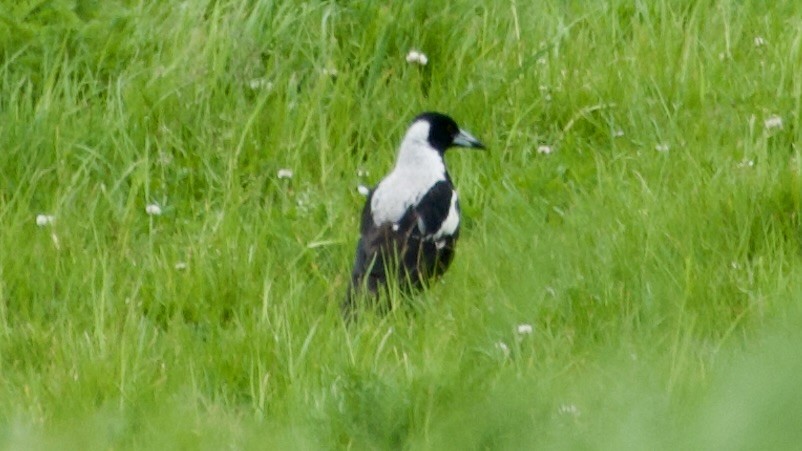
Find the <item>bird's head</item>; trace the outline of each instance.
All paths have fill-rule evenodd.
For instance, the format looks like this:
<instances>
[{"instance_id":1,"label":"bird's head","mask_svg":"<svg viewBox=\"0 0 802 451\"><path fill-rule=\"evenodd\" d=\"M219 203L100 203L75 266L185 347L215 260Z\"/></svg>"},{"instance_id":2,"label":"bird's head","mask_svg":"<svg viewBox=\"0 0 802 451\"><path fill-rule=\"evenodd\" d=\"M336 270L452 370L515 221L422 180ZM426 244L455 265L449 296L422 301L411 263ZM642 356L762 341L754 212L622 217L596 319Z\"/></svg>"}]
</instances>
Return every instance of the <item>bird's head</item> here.
<instances>
[{"instance_id":1,"label":"bird's head","mask_svg":"<svg viewBox=\"0 0 802 451\"><path fill-rule=\"evenodd\" d=\"M414 119L407 133L406 139L419 142L425 142L441 154L451 147L457 147L485 149L485 146L476 138L466 131L461 129L451 117L437 112L427 112L419 115Z\"/></svg>"}]
</instances>

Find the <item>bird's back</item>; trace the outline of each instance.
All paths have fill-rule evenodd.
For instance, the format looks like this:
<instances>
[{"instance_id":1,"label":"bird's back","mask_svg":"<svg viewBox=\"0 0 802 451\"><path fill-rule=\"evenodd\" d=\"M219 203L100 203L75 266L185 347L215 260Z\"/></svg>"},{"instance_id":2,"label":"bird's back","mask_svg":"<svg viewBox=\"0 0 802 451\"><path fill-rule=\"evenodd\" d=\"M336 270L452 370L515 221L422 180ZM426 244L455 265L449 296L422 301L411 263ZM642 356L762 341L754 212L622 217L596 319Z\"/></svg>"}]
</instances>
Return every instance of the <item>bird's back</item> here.
<instances>
[{"instance_id":1,"label":"bird's back","mask_svg":"<svg viewBox=\"0 0 802 451\"><path fill-rule=\"evenodd\" d=\"M353 311L354 300L361 294L374 297L395 280L402 291L422 287L445 272L451 263L459 233L460 218L458 197L447 171L444 158L446 150L451 147L484 148L483 144L469 133L460 129L453 119L441 113L428 112L421 114L414 119L401 142L394 168L369 195L362 212L360 239L357 246L351 282L344 306L347 314Z\"/></svg>"},{"instance_id":2,"label":"bird's back","mask_svg":"<svg viewBox=\"0 0 802 451\"><path fill-rule=\"evenodd\" d=\"M357 247L349 293L346 300L347 308L351 307L354 295L362 293L374 298L387 285L389 277L396 281L400 289L405 291L422 287L445 272L453 259L455 246L459 235L459 205L451 182L446 175L445 180L439 180L419 194L409 194L415 201L410 201L396 221L387 220L377 225L375 221L375 208L382 208L382 203L375 201L377 195L382 196L382 189L391 189L391 185L380 183L375 192L371 192L363 209L361 224L361 235Z\"/></svg>"}]
</instances>

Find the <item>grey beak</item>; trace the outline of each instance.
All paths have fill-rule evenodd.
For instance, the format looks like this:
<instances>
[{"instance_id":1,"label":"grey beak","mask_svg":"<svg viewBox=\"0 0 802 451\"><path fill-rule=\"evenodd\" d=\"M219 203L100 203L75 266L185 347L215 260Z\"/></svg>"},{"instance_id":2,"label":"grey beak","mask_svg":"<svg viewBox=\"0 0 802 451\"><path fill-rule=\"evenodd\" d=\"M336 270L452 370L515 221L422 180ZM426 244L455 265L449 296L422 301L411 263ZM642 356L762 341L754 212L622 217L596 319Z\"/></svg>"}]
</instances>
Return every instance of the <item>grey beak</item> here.
<instances>
[{"instance_id":1,"label":"grey beak","mask_svg":"<svg viewBox=\"0 0 802 451\"><path fill-rule=\"evenodd\" d=\"M469 148L485 149L485 147L480 141L465 130L460 129L453 141L454 146Z\"/></svg>"}]
</instances>

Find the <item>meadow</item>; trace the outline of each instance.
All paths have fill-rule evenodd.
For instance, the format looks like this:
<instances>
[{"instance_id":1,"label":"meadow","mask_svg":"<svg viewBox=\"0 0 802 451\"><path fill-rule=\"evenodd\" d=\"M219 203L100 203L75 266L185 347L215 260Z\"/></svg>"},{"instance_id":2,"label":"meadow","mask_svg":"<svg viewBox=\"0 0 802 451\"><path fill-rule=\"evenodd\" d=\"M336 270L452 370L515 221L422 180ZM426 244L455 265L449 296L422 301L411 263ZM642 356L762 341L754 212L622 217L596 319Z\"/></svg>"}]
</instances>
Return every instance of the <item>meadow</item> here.
<instances>
[{"instance_id":1,"label":"meadow","mask_svg":"<svg viewBox=\"0 0 802 451\"><path fill-rule=\"evenodd\" d=\"M448 2L288 1L2 0L0 21L0 449L729 449L796 449L802 441L802 220L802 130L802 3L794 2L656 0ZM486 153L457 149L446 156L462 202L463 222L455 263L440 283L384 316L367 312L348 326L338 310L347 285L364 197L356 188L375 184L393 163L397 145L411 117L426 110L445 111L488 146ZM426 55L426 65L405 59L413 49Z\"/></svg>"}]
</instances>

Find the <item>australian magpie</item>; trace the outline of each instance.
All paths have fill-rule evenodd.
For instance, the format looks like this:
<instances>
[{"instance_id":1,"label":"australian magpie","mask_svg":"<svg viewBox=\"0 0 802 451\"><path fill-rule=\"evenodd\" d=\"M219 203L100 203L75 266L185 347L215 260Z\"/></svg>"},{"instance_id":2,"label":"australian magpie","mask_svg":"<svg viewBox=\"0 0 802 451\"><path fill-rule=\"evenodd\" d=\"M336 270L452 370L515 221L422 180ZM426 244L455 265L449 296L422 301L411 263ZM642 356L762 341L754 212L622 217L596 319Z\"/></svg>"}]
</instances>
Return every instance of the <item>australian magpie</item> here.
<instances>
[{"instance_id":1,"label":"australian magpie","mask_svg":"<svg viewBox=\"0 0 802 451\"><path fill-rule=\"evenodd\" d=\"M346 316L352 315L356 296L362 294L373 298L386 286L388 279L394 278L403 291L422 287L445 272L453 259L455 246L459 235L460 211L458 196L445 165L444 154L452 146L485 149L483 144L469 133L461 129L451 117L437 112L427 112L415 117L401 142L394 168L368 195L361 217L361 235L357 246L351 282L343 307Z\"/></svg>"}]
</instances>

